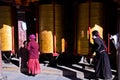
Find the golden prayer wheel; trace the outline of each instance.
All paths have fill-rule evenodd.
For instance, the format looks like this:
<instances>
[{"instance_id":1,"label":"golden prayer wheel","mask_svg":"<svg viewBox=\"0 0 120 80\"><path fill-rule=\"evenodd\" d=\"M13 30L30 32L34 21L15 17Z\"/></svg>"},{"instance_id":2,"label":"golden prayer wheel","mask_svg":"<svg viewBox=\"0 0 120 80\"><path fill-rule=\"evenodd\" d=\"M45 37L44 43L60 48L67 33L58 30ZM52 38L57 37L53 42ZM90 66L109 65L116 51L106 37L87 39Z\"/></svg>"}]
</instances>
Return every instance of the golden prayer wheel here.
<instances>
[{"instance_id":1,"label":"golden prayer wheel","mask_svg":"<svg viewBox=\"0 0 120 80\"><path fill-rule=\"evenodd\" d=\"M42 31L40 35L41 39L40 38L41 42L40 40L41 47L40 45L41 49L40 49L42 53L53 53L53 36L51 31Z\"/></svg>"},{"instance_id":2,"label":"golden prayer wheel","mask_svg":"<svg viewBox=\"0 0 120 80\"><path fill-rule=\"evenodd\" d=\"M62 42L61 44L62 34L62 16L61 18L62 14L62 6L58 4L55 4L53 8L53 4L43 4L39 5L39 36L40 34L39 38L39 42L40 46L41 49L40 49L42 53L53 53L54 49L55 46L56 52L61 52L62 50L61 51ZM56 40L53 39L55 38Z\"/></svg>"},{"instance_id":3,"label":"golden prayer wheel","mask_svg":"<svg viewBox=\"0 0 120 80\"><path fill-rule=\"evenodd\" d=\"M7 25L4 24L2 29L0 30L1 38L1 51L12 51L12 30L11 26Z\"/></svg>"},{"instance_id":4,"label":"golden prayer wheel","mask_svg":"<svg viewBox=\"0 0 120 80\"><path fill-rule=\"evenodd\" d=\"M95 24L99 25L99 26L103 27L104 23L103 25L104 16L103 13L104 7L103 3L97 2L93 2L89 3L80 3L78 7L78 19L77 34L77 53L81 55L88 55L89 53L89 43L91 32L89 35L90 30L89 32L89 27L92 28L96 25Z\"/></svg>"},{"instance_id":5,"label":"golden prayer wheel","mask_svg":"<svg viewBox=\"0 0 120 80\"><path fill-rule=\"evenodd\" d=\"M12 7L10 6L0 6L0 12L1 10L0 15L0 32L1 42L0 46L1 44L1 51L12 51L12 26L11 28L12 20L12 14L11 16L12 12Z\"/></svg>"}]
</instances>

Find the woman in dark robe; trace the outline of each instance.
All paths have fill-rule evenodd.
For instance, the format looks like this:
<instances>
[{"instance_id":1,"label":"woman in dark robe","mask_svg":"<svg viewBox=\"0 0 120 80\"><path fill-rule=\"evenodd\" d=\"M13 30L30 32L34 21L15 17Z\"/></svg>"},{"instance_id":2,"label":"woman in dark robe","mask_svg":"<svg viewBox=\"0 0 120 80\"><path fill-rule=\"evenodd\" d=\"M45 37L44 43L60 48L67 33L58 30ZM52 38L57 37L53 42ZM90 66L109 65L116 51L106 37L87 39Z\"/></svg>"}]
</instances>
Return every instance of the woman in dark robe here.
<instances>
[{"instance_id":1,"label":"woman in dark robe","mask_svg":"<svg viewBox=\"0 0 120 80\"><path fill-rule=\"evenodd\" d=\"M20 68L21 72L26 73L27 71L27 67L28 55L27 45L27 41L24 41L23 44L24 46L20 48L19 55L20 59L21 57Z\"/></svg>"},{"instance_id":2,"label":"woman in dark robe","mask_svg":"<svg viewBox=\"0 0 120 80\"><path fill-rule=\"evenodd\" d=\"M93 47L94 45L93 50L93 52L96 52L96 57L95 55L94 61L95 71L96 79L100 78L103 79L112 80L112 75L111 68L108 55L106 50L107 50L106 44L105 46L103 39L102 41L102 39L99 35L98 31L96 30L92 32L92 34L94 43Z\"/></svg>"}]
</instances>

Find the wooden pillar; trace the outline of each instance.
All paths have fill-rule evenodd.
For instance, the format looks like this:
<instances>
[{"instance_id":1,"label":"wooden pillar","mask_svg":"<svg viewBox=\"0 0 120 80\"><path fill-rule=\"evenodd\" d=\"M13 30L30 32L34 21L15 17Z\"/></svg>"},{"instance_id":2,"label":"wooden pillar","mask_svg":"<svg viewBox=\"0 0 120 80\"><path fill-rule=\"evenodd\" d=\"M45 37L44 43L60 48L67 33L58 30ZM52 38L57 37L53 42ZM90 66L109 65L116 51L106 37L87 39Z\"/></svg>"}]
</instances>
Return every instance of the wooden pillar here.
<instances>
[{"instance_id":1,"label":"wooden pillar","mask_svg":"<svg viewBox=\"0 0 120 80\"><path fill-rule=\"evenodd\" d=\"M1 47L1 36L0 38L0 80L2 79L2 58Z\"/></svg>"},{"instance_id":2,"label":"wooden pillar","mask_svg":"<svg viewBox=\"0 0 120 80\"><path fill-rule=\"evenodd\" d=\"M39 39L38 41L39 35L38 36L39 33L39 20L38 22L39 18L38 19L39 14L38 11L39 13L38 8L39 7L37 3L35 6L35 10L36 16L35 14L36 18L35 17L36 21L36 40L39 44Z\"/></svg>"},{"instance_id":3,"label":"wooden pillar","mask_svg":"<svg viewBox=\"0 0 120 80\"><path fill-rule=\"evenodd\" d=\"M2 61L1 52L1 48L0 50L0 80L2 79Z\"/></svg>"},{"instance_id":4,"label":"wooden pillar","mask_svg":"<svg viewBox=\"0 0 120 80\"><path fill-rule=\"evenodd\" d=\"M77 55L77 22L76 24L77 20L77 7L78 5L76 1L74 4L74 10L75 8L74 13L74 25L75 23L74 28L74 55Z\"/></svg>"},{"instance_id":5,"label":"wooden pillar","mask_svg":"<svg viewBox=\"0 0 120 80\"><path fill-rule=\"evenodd\" d=\"M88 50L89 53L87 54L90 54L90 34L91 22L91 0L89 0L89 9L88 13L89 11L88 18L89 16L88 21L88 37L89 35L88 39L89 49L88 48L89 52Z\"/></svg>"},{"instance_id":6,"label":"wooden pillar","mask_svg":"<svg viewBox=\"0 0 120 80\"><path fill-rule=\"evenodd\" d=\"M15 53L14 42L14 26L12 26L12 53L14 54Z\"/></svg>"},{"instance_id":7,"label":"wooden pillar","mask_svg":"<svg viewBox=\"0 0 120 80\"><path fill-rule=\"evenodd\" d=\"M108 54L112 54L110 52L110 34L108 34Z\"/></svg>"},{"instance_id":8,"label":"wooden pillar","mask_svg":"<svg viewBox=\"0 0 120 80\"><path fill-rule=\"evenodd\" d=\"M53 39L53 53L56 53L56 32L55 19L55 2L56 4L55 0L53 0L53 36L54 34Z\"/></svg>"},{"instance_id":9,"label":"wooden pillar","mask_svg":"<svg viewBox=\"0 0 120 80\"><path fill-rule=\"evenodd\" d=\"M117 22L118 26L117 25L118 29L118 35L119 33L118 38L118 44L119 44L118 48L117 57L116 56L117 60L117 73L118 73L117 77L118 75L117 79L120 80L120 8L118 8L118 24Z\"/></svg>"}]
</instances>

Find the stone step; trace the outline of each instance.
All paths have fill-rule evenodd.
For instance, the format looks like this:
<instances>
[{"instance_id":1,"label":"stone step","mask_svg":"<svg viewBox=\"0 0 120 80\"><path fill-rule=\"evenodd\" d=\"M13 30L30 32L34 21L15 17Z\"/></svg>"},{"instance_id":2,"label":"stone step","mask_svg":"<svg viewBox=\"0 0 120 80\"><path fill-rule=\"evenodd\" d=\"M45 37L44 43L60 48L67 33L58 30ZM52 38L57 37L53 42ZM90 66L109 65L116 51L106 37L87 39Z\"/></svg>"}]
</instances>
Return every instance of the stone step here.
<instances>
[{"instance_id":1,"label":"stone step","mask_svg":"<svg viewBox=\"0 0 120 80\"><path fill-rule=\"evenodd\" d=\"M46 66L43 65L45 64L40 64L41 68L41 73L44 74L54 74L62 76L62 70L61 70L54 68Z\"/></svg>"}]
</instances>

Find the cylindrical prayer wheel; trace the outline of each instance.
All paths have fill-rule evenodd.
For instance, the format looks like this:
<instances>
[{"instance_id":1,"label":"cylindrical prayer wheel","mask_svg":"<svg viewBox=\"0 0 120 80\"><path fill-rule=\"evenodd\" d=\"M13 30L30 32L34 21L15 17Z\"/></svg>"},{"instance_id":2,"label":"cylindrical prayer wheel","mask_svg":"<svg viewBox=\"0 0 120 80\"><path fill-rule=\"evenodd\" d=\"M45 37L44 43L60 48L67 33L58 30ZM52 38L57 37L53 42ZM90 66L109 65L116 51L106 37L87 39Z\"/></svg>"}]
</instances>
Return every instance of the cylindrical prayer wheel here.
<instances>
[{"instance_id":1,"label":"cylindrical prayer wheel","mask_svg":"<svg viewBox=\"0 0 120 80\"><path fill-rule=\"evenodd\" d=\"M103 12L104 8L102 7L104 7L103 3L97 2L93 2L89 3L80 3L78 7L78 19L77 34L77 53L81 55L87 55L89 52L89 39L90 41L89 37L90 39L89 34L90 36L89 31L90 33L89 28L89 27L92 28L96 25L95 24L99 25L99 26L103 27L104 23L103 25L104 16L103 14L104 10Z\"/></svg>"},{"instance_id":2,"label":"cylindrical prayer wheel","mask_svg":"<svg viewBox=\"0 0 120 80\"><path fill-rule=\"evenodd\" d=\"M1 44L1 51L11 51L12 49L12 26L11 28L12 24L11 26L12 22L12 14L11 16L12 12L12 7L10 6L0 6L0 12L1 10L0 15L0 32L1 42L0 46Z\"/></svg>"},{"instance_id":3,"label":"cylindrical prayer wheel","mask_svg":"<svg viewBox=\"0 0 120 80\"><path fill-rule=\"evenodd\" d=\"M62 42L61 44L62 34L62 6L58 4L54 4L54 7L53 4L42 4L40 5L39 6L39 36L40 34L39 38L39 42L40 46L41 49L40 49L42 53L53 53L54 48L57 48L55 49L57 53L58 52L59 52L63 51L61 50ZM43 36L46 37L44 36L48 37L46 39L45 37L43 41ZM56 40L52 39L55 37L53 36L56 36ZM45 44L42 43L46 42L45 43ZM56 42L53 42L54 41ZM56 44L53 44L54 43Z\"/></svg>"},{"instance_id":4,"label":"cylindrical prayer wheel","mask_svg":"<svg viewBox=\"0 0 120 80\"><path fill-rule=\"evenodd\" d=\"M2 29L0 30L1 38L1 51L12 51L12 30L11 26L10 26L4 24Z\"/></svg>"},{"instance_id":5,"label":"cylindrical prayer wheel","mask_svg":"<svg viewBox=\"0 0 120 80\"><path fill-rule=\"evenodd\" d=\"M40 49L42 53L53 53L53 36L51 31L45 31L41 32L41 36L40 34L41 40L40 38L41 42L40 40L41 44L40 42L41 46L41 49Z\"/></svg>"}]
</instances>

